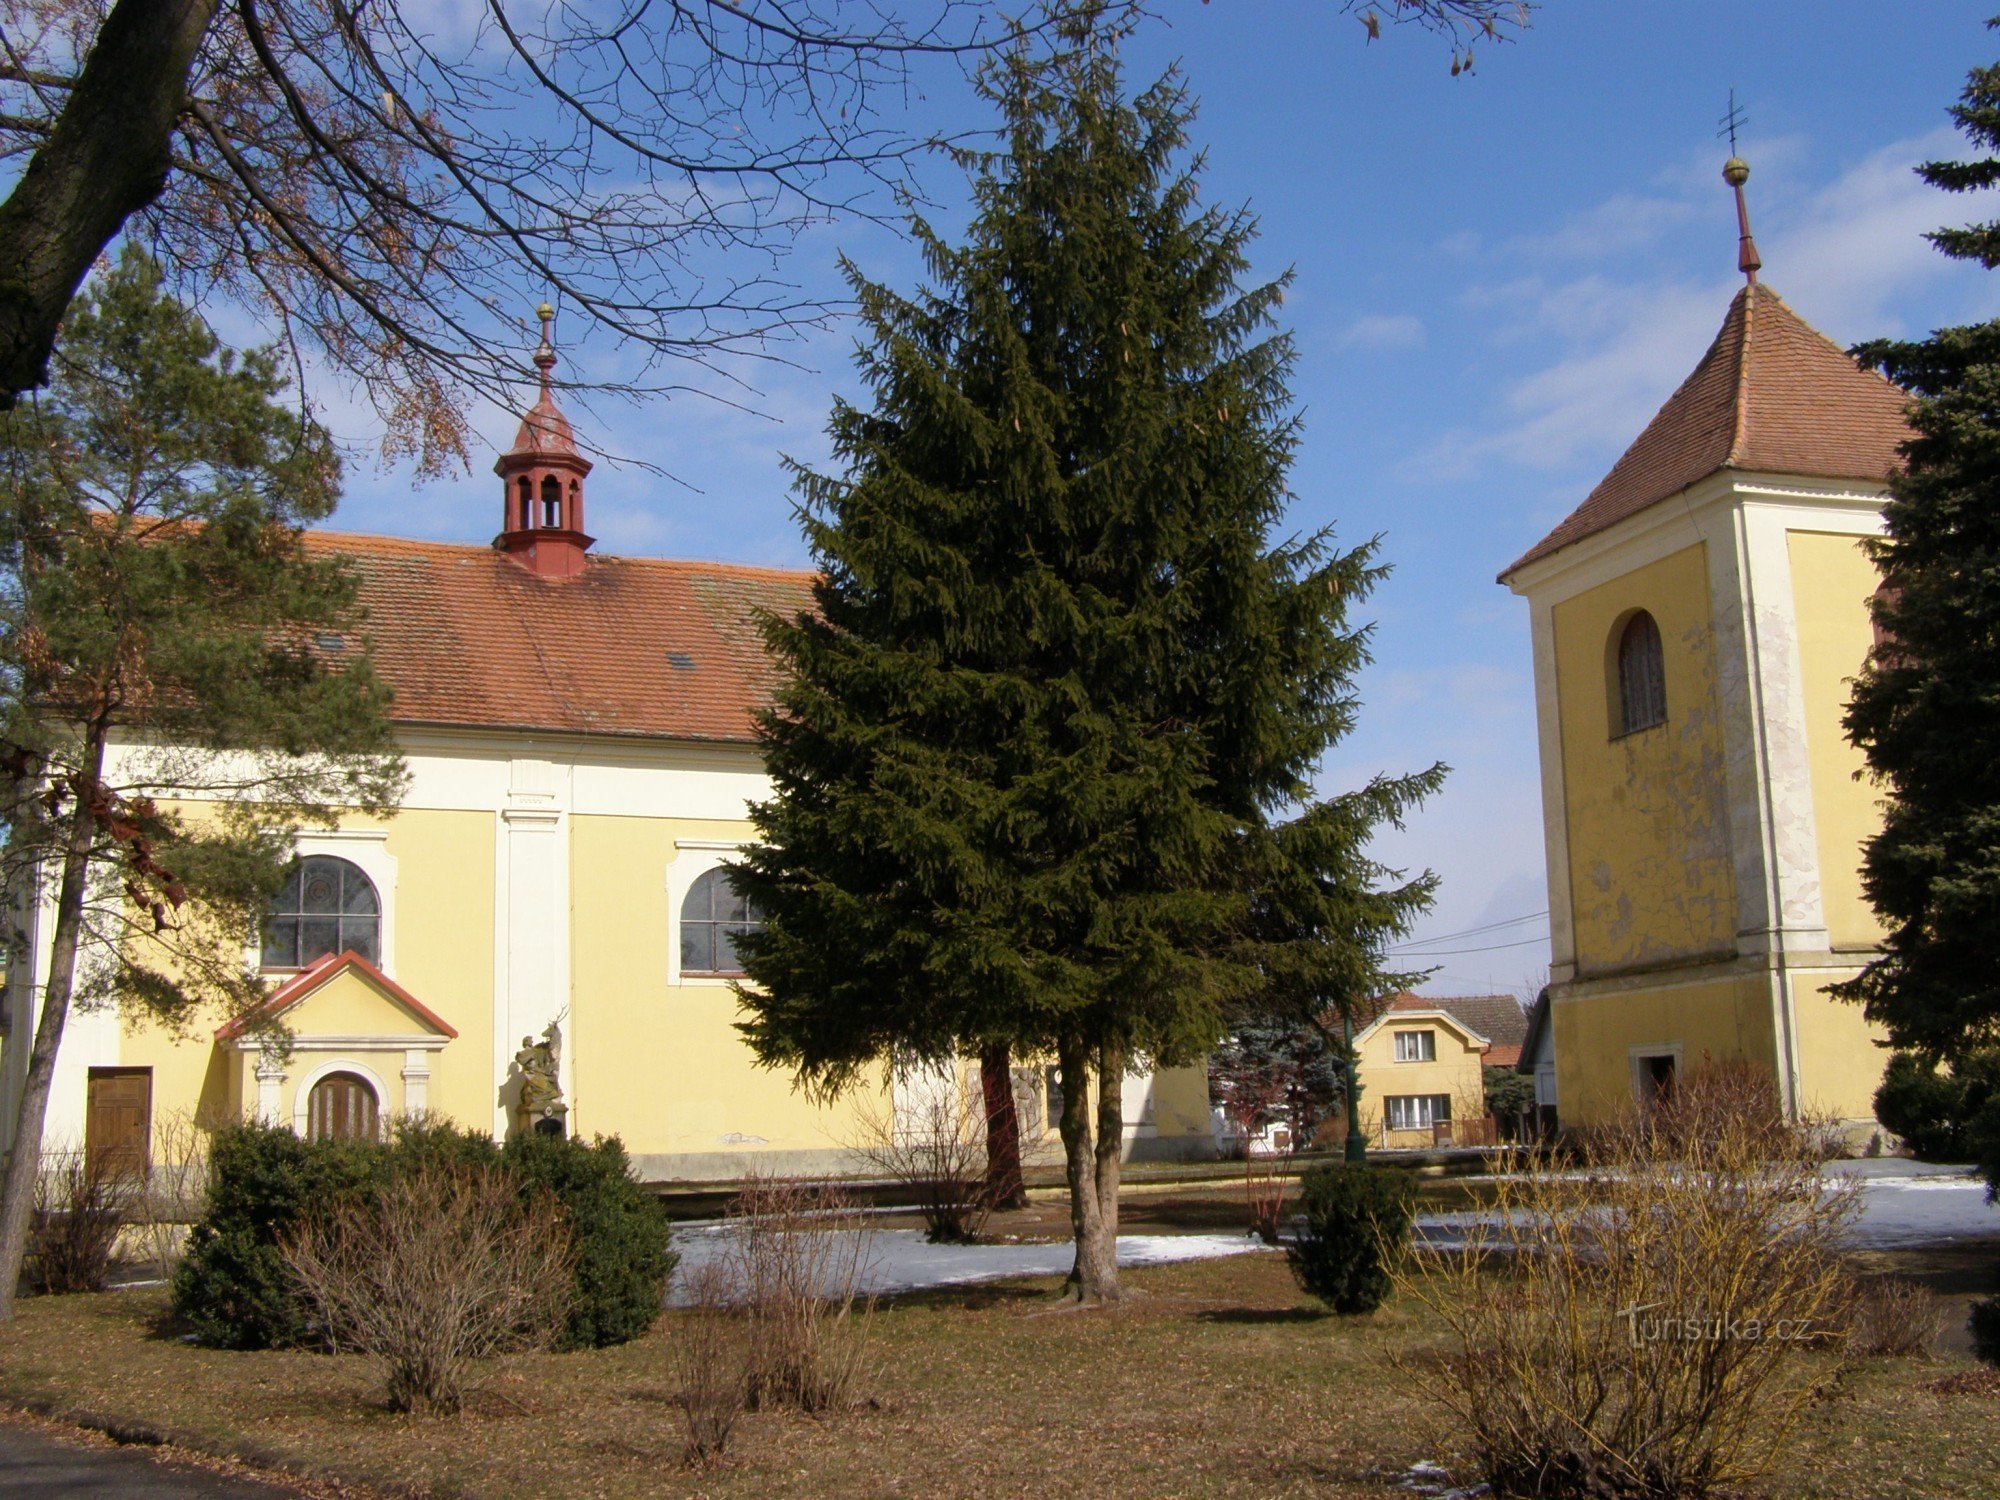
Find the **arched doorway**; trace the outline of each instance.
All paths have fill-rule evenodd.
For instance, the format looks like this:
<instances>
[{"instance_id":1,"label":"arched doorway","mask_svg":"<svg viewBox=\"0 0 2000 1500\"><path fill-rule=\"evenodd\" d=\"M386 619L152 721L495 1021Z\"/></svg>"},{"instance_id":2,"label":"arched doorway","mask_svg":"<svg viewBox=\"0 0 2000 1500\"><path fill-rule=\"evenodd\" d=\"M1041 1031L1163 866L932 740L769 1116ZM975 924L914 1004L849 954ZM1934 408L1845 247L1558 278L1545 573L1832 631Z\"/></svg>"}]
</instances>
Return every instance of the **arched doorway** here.
<instances>
[{"instance_id":1,"label":"arched doorway","mask_svg":"<svg viewBox=\"0 0 2000 1500\"><path fill-rule=\"evenodd\" d=\"M326 1075L313 1085L308 1096L307 1137L313 1141L340 1140L376 1140L378 1130L379 1104L373 1089L365 1079L351 1072L337 1072Z\"/></svg>"}]
</instances>

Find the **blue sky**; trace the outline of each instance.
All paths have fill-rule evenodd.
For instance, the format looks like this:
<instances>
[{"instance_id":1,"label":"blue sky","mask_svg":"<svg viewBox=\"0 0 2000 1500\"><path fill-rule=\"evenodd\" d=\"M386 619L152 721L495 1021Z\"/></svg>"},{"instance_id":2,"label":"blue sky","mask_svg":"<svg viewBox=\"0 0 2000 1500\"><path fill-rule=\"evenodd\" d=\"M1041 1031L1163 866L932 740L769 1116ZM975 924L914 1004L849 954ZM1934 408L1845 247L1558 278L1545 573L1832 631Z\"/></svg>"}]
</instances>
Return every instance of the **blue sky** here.
<instances>
[{"instance_id":1,"label":"blue sky","mask_svg":"<svg viewBox=\"0 0 2000 1500\"><path fill-rule=\"evenodd\" d=\"M1378 534L1395 574L1365 608L1378 626L1361 727L1327 762L1326 791L1442 758L1455 768L1447 791L1380 847L1390 862L1438 870L1444 886L1408 957L1442 965L1431 991L1531 990L1546 969L1546 908L1526 610L1493 577L1577 503L1700 356L1735 287L1735 227L1715 128L1732 85L1750 120L1741 140L1765 277L1805 318L1842 343L2000 314L2000 280L1942 259L1919 236L1975 210L1919 184L1910 165L1960 148L1944 114L1970 66L2000 58L2000 37L1981 26L1995 0L1763 0L1549 0L1519 43L1482 49L1473 76L1451 79L1444 45L1408 29L1366 46L1360 23L1321 0L1165 0L1166 18L1126 46L1135 81L1179 61L1203 107L1195 128L1211 201L1251 204L1262 220L1258 270L1298 276L1284 309L1301 351L1295 391L1307 423L1293 482L1297 529L1333 523L1350 542ZM571 407L606 451L656 465L602 462L588 484L587 517L604 550L789 565L805 562L779 457L819 458L829 395L855 392L851 330L836 328L785 351L806 369L759 369L755 416L690 397L646 406ZM370 461L371 421L335 390L313 392L357 455L337 527L484 542L499 517L489 446L459 481L424 483ZM844 249L873 276L907 286L917 274L911 249L886 230L850 222L802 238L786 270L805 287L831 290L833 257ZM925 127L984 123L963 82L940 75L911 106ZM512 438L513 420L491 409L475 419L489 445ZM941 204L955 203L955 173L940 160L926 174ZM608 370L615 350L565 349L583 371Z\"/></svg>"}]
</instances>

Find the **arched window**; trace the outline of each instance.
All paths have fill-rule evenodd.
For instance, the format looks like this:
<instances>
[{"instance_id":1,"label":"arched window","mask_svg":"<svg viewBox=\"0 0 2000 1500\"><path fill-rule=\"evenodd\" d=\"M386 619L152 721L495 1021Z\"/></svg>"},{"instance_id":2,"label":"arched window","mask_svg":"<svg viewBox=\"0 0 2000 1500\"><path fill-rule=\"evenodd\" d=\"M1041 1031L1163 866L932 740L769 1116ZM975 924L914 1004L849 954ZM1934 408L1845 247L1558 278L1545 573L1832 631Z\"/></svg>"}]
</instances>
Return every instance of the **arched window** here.
<instances>
[{"instance_id":1,"label":"arched window","mask_svg":"<svg viewBox=\"0 0 2000 1500\"><path fill-rule=\"evenodd\" d=\"M518 479L518 490L519 528L524 530L533 527L532 488L529 480L525 475Z\"/></svg>"},{"instance_id":2,"label":"arched window","mask_svg":"<svg viewBox=\"0 0 2000 1500\"><path fill-rule=\"evenodd\" d=\"M324 1077L314 1084L308 1095L307 1136L312 1141L347 1140L376 1140L378 1132L379 1103L369 1083L355 1073L337 1072Z\"/></svg>"},{"instance_id":3,"label":"arched window","mask_svg":"<svg viewBox=\"0 0 2000 1500\"><path fill-rule=\"evenodd\" d=\"M558 528L562 525L561 508L561 482L551 474L542 480L541 495L543 511L542 526L550 528Z\"/></svg>"},{"instance_id":4,"label":"arched window","mask_svg":"<svg viewBox=\"0 0 2000 1500\"><path fill-rule=\"evenodd\" d=\"M352 950L373 963L380 960L381 910L378 894L366 875L354 864L334 856L314 855L296 861L268 911L263 927L262 964L274 968L304 968L324 956Z\"/></svg>"},{"instance_id":5,"label":"arched window","mask_svg":"<svg viewBox=\"0 0 2000 1500\"><path fill-rule=\"evenodd\" d=\"M1628 734L1660 725L1667 719L1662 640L1653 616L1642 610L1632 614L1624 625L1617 644L1618 734Z\"/></svg>"},{"instance_id":6,"label":"arched window","mask_svg":"<svg viewBox=\"0 0 2000 1500\"><path fill-rule=\"evenodd\" d=\"M714 868L697 877L682 903L680 940L681 970L684 974L741 974L743 970L735 951L735 939L762 926L760 915L733 887L724 868Z\"/></svg>"}]
</instances>

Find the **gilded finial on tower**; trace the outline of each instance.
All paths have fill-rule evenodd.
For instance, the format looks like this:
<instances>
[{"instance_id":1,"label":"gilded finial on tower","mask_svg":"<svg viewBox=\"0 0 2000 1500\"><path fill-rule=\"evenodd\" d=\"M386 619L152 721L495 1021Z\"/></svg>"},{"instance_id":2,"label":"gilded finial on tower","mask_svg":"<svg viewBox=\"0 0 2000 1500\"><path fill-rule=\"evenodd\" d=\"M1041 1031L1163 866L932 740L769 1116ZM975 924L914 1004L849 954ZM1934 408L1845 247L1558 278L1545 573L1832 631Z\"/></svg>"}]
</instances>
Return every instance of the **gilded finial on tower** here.
<instances>
[{"instance_id":1,"label":"gilded finial on tower","mask_svg":"<svg viewBox=\"0 0 2000 1500\"><path fill-rule=\"evenodd\" d=\"M541 325L541 337L533 357L533 362L539 370L542 389L545 393L550 389L551 373L557 362L557 356L553 347L551 329L555 311L552 305L545 301L535 311Z\"/></svg>"},{"instance_id":2,"label":"gilded finial on tower","mask_svg":"<svg viewBox=\"0 0 2000 1500\"><path fill-rule=\"evenodd\" d=\"M1738 269L1745 275L1747 284L1754 285L1762 263L1751 233L1744 186L1750 174L1749 164L1737 153L1737 131L1748 120L1736 103L1733 87L1730 92L1728 110L1720 123L1719 136L1726 135L1732 153L1722 169L1723 178L1734 190L1739 228L1739 252Z\"/></svg>"}]
</instances>

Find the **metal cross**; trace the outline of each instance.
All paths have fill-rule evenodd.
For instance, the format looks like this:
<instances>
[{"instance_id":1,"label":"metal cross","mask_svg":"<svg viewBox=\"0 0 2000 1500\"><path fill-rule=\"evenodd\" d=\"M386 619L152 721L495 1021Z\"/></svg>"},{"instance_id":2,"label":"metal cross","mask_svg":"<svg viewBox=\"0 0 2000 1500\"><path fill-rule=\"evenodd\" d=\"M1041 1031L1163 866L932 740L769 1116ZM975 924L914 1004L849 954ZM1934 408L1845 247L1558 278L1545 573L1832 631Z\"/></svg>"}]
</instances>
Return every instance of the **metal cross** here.
<instances>
[{"instance_id":1,"label":"metal cross","mask_svg":"<svg viewBox=\"0 0 2000 1500\"><path fill-rule=\"evenodd\" d=\"M1737 154L1737 131L1747 124L1747 117L1737 104L1733 87L1729 91L1728 111L1719 123L1718 137L1726 135L1733 155Z\"/></svg>"}]
</instances>

